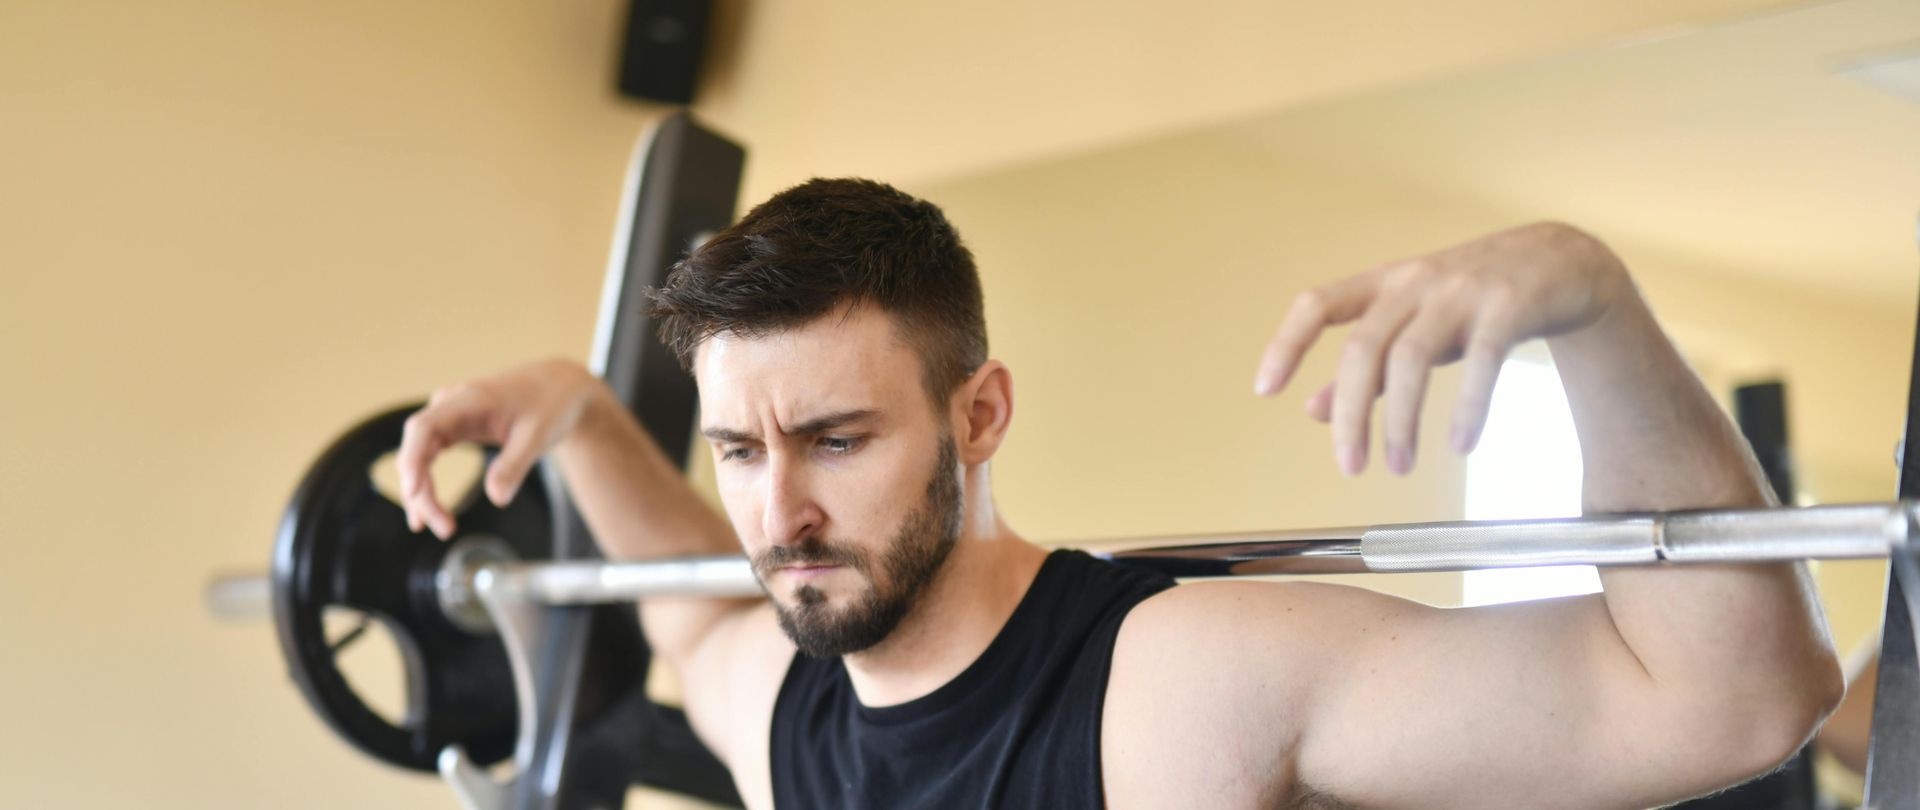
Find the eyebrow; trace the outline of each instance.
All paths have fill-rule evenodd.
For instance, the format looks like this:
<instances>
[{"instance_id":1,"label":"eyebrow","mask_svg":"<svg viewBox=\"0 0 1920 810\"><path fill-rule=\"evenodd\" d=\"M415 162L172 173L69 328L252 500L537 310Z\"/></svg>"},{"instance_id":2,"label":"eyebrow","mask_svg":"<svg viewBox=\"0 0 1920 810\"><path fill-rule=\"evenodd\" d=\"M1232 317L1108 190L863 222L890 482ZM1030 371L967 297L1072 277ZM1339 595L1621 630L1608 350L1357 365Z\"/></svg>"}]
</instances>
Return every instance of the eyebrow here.
<instances>
[{"instance_id":1,"label":"eyebrow","mask_svg":"<svg viewBox=\"0 0 1920 810\"><path fill-rule=\"evenodd\" d=\"M868 408L834 412L811 418L783 431L783 435L812 435L826 432L845 425L877 416L880 411ZM702 429L701 434L711 441L725 443L753 440L758 438L756 433L720 426L710 426Z\"/></svg>"}]
</instances>

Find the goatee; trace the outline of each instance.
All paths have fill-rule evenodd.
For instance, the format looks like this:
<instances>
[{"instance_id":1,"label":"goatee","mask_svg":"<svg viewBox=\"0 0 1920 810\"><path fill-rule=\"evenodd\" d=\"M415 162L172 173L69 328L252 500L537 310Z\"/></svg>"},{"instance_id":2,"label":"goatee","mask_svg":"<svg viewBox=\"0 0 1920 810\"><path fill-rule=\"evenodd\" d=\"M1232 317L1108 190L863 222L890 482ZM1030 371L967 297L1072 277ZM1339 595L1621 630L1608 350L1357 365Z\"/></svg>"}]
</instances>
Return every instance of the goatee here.
<instances>
[{"instance_id":1,"label":"goatee","mask_svg":"<svg viewBox=\"0 0 1920 810\"><path fill-rule=\"evenodd\" d=\"M950 435L943 438L922 504L907 516L902 527L881 554L877 566L856 548L813 536L791 546L773 546L755 557L752 565L764 588L768 577L779 568L796 565L843 566L859 574L869 584L865 592L839 601L847 602L837 608L824 591L806 584L793 591L796 604L790 607L772 598L780 626L802 653L814 657L838 657L869 649L888 637L913 608L921 593L932 582L957 542L961 526L960 495L955 444Z\"/></svg>"}]
</instances>

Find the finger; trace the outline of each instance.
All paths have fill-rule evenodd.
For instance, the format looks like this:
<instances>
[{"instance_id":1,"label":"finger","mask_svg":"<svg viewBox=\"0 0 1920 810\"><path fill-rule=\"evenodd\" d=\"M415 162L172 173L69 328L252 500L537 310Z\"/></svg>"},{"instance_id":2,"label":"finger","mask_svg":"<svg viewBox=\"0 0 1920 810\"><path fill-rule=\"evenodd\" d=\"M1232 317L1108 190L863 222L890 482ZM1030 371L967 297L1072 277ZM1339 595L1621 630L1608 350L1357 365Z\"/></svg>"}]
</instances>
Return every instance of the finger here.
<instances>
[{"instance_id":1,"label":"finger","mask_svg":"<svg viewBox=\"0 0 1920 810\"><path fill-rule=\"evenodd\" d=\"M1306 410L1309 418L1324 424L1331 421L1331 407L1334 391L1333 383L1327 383L1306 402Z\"/></svg>"},{"instance_id":2,"label":"finger","mask_svg":"<svg viewBox=\"0 0 1920 810\"><path fill-rule=\"evenodd\" d=\"M1255 392L1263 396L1275 395L1288 383L1296 370L1301 357L1327 326L1345 323L1359 317L1373 300L1377 284L1377 273L1368 273L1346 278L1303 293L1296 298L1275 334L1266 346L1256 372Z\"/></svg>"},{"instance_id":3,"label":"finger","mask_svg":"<svg viewBox=\"0 0 1920 810\"><path fill-rule=\"evenodd\" d=\"M1365 468L1369 451L1369 432L1373 402L1380 395L1385 352L1416 310L1416 299L1411 296L1381 296L1355 326L1346 343L1335 380L1331 408L1333 442L1336 462L1344 473L1355 476Z\"/></svg>"},{"instance_id":4,"label":"finger","mask_svg":"<svg viewBox=\"0 0 1920 810\"><path fill-rule=\"evenodd\" d=\"M1490 407L1491 399L1499 374L1514 341L1515 327L1512 317L1504 310L1483 311L1473 326L1465 352L1465 366L1451 431L1451 442L1456 451L1463 454L1471 452L1481 436Z\"/></svg>"},{"instance_id":5,"label":"finger","mask_svg":"<svg viewBox=\"0 0 1920 810\"><path fill-rule=\"evenodd\" d=\"M400 484L401 504L406 513L410 530L420 532L424 526L421 511L415 507L423 486L432 488L430 463L445 446L445 441L440 438L433 424L430 410L423 409L409 417L403 425L401 444L395 455L395 462Z\"/></svg>"},{"instance_id":6,"label":"finger","mask_svg":"<svg viewBox=\"0 0 1920 810\"><path fill-rule=\"evenodd\" d=\"M433 457L443 448L437 436L430 407L421 409L412 415L403 423L402 438L395 455L395 460L402 497L411 497L428 476L428 468Z\"/></svg>"},{"instance_id":7,"label":"finger","mask_svg":"<svg viewBox=\"0 0 1920 810\"><path fill-rule=\"evenodd\" d=\"M446 448L463 441L490 441L489 427L483 413L472 404L472 397L444 389L433 396L435 403L412 415L405 424L400 447L396 454L396 463L402 483L402 505L408 514L410 529L428 528L443 539L451 536L456 523L439 497L431 471L431 464Z\"/></svg>"},{"instance_id":8,"label":"finger","mask_svg":"<svg viewBox=\"0 0 1920 810\"><path fill-rule=\"evenodd\" d=\"M454 518L443 505L437 492L437 488L429 475L419 492L408 499L408 512L416 516L415 523L422 524L441 539L450 539L456 528L456 522Z\"/></svg>"},{"instance_id":9,"label":"finger","mask_svg":"<svg viewBox=\"0 0 1920 810\"><path fill-rule=\"evenodd\" d=\"M538 461L546 445L546 423L528 420L512 427L504 444L489 466L484 483L487 496L497 506L504 507L512 500L532 468Z\"/></svg>"},{"instance_id":10,"label":"finger","mask_svg":"<svg viewBox=\"0 0 1920 810\"><path fill-rule=\"evenodd\" d=\"M1457 349L1464 326L1459 310L1445 305L1428 305L1411 319L1388 350L1381 405L1384 454L1388 468L1394 473L1403 475L1411 470L1417 457L1419 422L1433 367L1444 363Z\"/></svg>"},{"instance_id":11,"label":"finger","mask_svg":"<svg viewBox=\"0 0 1920 810\"><path fill-rule=\"evenodd\" d=\"M442 540L452 536L455 529L455 520L440 499L440 488L434 484L434 476L427 473L418 490L406 497L401 509L407 510L407 525L417 532L427 530Z\"/></svg>"},{"instance_id":12,"label":"finger","mask_svg":"<svg viewBox=\"0 0 1920 810\"><path fill-rule=\"evenodd\" d=\"M452 535L453 519L442 506L430 468L432 462L450 443L436 434L426 433L426 438L418 439L410 447L403 439L403 452L411 452L415 457L406 463L415 465L412 492L402 494L402 506L407 515L410 529L417 532L430 528L435 534L444 538ZM423 427L422 433L431 429Z\"/></svg>"}]
</instances>

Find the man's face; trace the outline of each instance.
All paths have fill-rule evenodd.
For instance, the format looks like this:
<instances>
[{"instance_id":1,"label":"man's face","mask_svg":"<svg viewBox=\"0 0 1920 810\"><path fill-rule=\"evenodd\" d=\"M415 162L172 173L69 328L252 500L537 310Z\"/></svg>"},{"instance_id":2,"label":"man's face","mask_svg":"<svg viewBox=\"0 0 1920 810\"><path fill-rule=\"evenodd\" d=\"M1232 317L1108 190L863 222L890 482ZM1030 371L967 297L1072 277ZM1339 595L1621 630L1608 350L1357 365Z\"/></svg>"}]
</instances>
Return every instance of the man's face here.
<instances>
[{"instance_id":1,"label":"man's face","mask_svg":"<svg viewBox=\"0 0 1920 810\"><path fill-rule=\"evenodd\" d=\"M721 335L702 344L693 363L700 393L702 429L713 450L719 489L725 508L788 635L805 654L825 657L858 652L882 641L906 615L953 548L960 530L960 494L954 443L944 417L933 412L921 383L921 361L898 337L888 316L863 306L773 335L750 339Z\"/></svg>"}]
</instances>

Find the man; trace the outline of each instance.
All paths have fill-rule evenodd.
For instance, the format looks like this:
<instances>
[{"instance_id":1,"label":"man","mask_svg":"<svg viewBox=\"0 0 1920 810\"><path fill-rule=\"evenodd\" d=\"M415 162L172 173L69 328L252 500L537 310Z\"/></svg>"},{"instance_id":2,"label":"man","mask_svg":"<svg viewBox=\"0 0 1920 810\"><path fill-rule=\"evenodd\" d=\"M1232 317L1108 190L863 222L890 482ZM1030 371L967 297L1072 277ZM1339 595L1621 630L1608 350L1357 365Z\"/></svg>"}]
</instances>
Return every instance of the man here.
<instances>
[{"instance_id":1,"label":"man","mask_svg":"<svg viewBox=\"0 0 1920 810\"><path fill-rule=\"evenodd\" d=\"M599 542L616 558L747 551L768 600L661 599L643 606L646 634L683 683L687 713L753 807L1646 807L1713 790L1766 770L1798 748L1840 698L1840 673L1807 576L1799 565L1605 571L1603 595L1478 609L1440 610L1359 589L1312 583L1216 582L1186 585L1023 541L994 509L988 465L1013 420L1012 373L987 356L979 282L971 257L937 207L867 180L816 180L777 195L687 257L653 298L664 337L694 372L726 520L709 510L603 386L576 364L552 361L444 389L410 423L399 461L410 522L446 538L456 529L424 470L448 444L474 439L503 445L483 484L491 500L507 502L537 459L551 451ZM1517 341L1547 337L1569 393L1584 452L1586 508L1599 511L1755 506L1767 497L1745 445L1661 332L1616 257L1574 228L1544 223L1503 232L1305 292L1284 319L1254 377L1257 393L1276 394L1327 325L1353 323L1334 382L1309 400L1309 414L1331 424L1337 465L1350 475L1367 466L1374 401L1380 400L1386 465L1409 470L1430 368L1464 357L1466 375L1450 441L1461 452L1475 444L1501 360Z\"/></svg>"}]
</instances>

